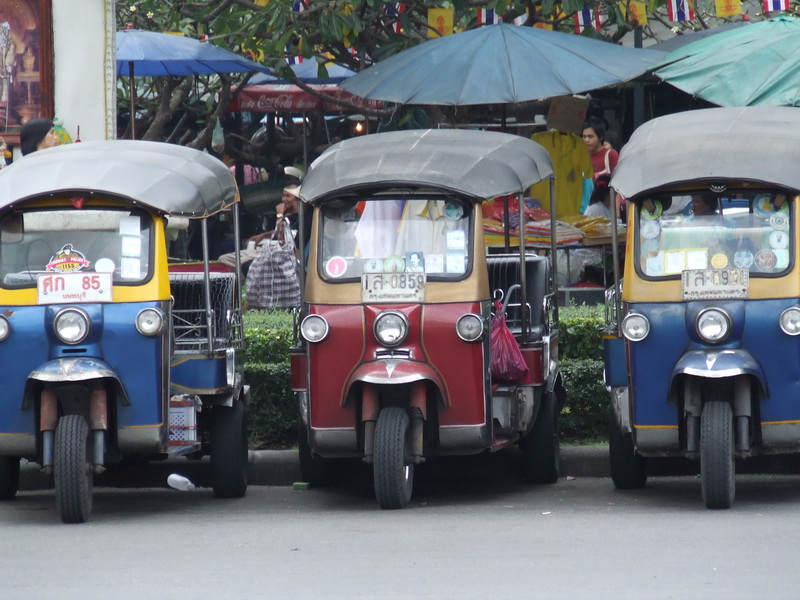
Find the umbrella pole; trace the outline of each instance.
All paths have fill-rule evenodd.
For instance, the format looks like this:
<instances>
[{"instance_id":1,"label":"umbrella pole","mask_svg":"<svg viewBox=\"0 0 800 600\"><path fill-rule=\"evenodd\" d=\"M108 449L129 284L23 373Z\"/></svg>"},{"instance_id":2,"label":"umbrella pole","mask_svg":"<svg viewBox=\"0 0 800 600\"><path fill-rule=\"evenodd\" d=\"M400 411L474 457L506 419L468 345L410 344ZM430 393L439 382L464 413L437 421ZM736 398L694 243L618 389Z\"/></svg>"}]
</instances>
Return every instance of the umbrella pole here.
<instances>
[{"instance_id":1,"label":"umbrella pole","mask_svg":"<svg viewBox=\"0 0 800 600\"><path fill-rule=\"evenodd\" d=\"M134 65L133 61L129 61L129 78L130 100L130 115L131 135L131 139L135 139L135 115L136 93L134 85Z\"/></svg>"}]
</instances>

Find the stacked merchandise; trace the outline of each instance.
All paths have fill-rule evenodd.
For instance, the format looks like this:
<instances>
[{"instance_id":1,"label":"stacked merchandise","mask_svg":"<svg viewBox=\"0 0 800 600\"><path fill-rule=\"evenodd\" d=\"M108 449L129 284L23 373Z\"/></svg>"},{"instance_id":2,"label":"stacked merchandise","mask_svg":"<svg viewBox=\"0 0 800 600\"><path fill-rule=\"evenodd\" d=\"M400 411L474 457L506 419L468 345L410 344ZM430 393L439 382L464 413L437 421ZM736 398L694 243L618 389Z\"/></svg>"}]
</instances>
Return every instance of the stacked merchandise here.
<instances>
[{"instance_id":1,"label":"stacked merchandise","mask_svg":"<svg viewBox=\"0 0 800 600\"><path fill-rule=\"evenodd\" d=\"M525 214L526 220L525 228L526 236L526 243L550 246L552 235L549 213L526 198ZM485 242L487 247L503 246L505 242L503 222L504 212L503 199L496 199L483 205L483 215ZM584 234L580 229L560 219L556 224L555 238L558 245L564 245L577 243L583 240ZM517 245L519 232L519 218L516 201L509 201L510 245Z\"/></svg>"}]
</instances>

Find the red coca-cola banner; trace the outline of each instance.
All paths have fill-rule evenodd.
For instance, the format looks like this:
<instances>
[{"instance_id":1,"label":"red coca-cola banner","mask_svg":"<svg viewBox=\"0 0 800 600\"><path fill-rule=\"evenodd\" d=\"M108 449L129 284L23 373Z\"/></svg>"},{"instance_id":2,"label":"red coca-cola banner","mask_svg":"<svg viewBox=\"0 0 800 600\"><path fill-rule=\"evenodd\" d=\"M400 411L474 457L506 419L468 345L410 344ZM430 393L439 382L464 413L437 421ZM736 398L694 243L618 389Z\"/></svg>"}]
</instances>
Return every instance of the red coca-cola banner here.
<instances>
[{"instance_id":1,"label":"red coca-cola banner","mask_svg":"<svg viewBox=\"0 0 800 600\"><path fill-rule=\"evenodd\" d=\"M292 84L271 84L267 85L253 85L244 87L233 102L228 106L228 111L275 112L310 112L314 111L333 112L347 112L348 107L324 100ZM381 108L383 103L379 101L368 100L351 94L342 90L338 86L330 84L314 84L309 87L329 96L346 101L357 107L366 107L376 109Z\"/></svg>"}]
</instances>

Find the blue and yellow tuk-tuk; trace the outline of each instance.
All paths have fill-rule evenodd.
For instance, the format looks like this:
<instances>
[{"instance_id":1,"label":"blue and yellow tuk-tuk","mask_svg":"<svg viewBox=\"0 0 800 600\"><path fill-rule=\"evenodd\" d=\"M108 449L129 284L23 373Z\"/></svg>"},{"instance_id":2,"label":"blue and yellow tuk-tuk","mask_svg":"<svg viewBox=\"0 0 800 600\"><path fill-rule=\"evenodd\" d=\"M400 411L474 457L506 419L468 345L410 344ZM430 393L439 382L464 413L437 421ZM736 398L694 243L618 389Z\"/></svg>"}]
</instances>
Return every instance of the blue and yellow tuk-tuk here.
<instances>
[{"instance_id":1,"label":"blue and yellow tuk-tuk","mask_svg":"<svg viewBox=\"0 0 800 600\"><path fill-rule=\"evenodd\" d=\"M304 477L313 484L324 484L335 478L336 459L358 459L372 466L376 497L382 509L407 507L411 497L415 467L436 456L477 454L520 444L528 480L553 484L559 476L558 414L565 398L558 362L558 325L555 279L549 258L526 250L524 234L502 254L486 255L481 207L483 201L510 194L519 214L524 215L522 195L531 184L554 177L550 157L540 145L519 136L479 131L417 130L376 134L348 140L331 147L312 164L302 186L303 219L312 218L307 270L296 342L292 352L292 383L300 406L300 461ZM516 379L491 368L498 354L490 343L492 319L501 313L506 319L511 343L525 369Z\"/></svg>"},{"instance_id":2,"label":"blue and yellow tuk-tuk","mask_svg":"<svg viewBox=\"0 0 800 600\"><path fill-rule=\"evenodd\" d=\"M657 118L638 128L623 149L610 185L628 202L628 228L623 279L617 270L614 288L607 293L606 382L613 393L610 425L611 474L616 488L638 488L645 485L649 457L685 457L699 460L702 495L707 508L729 508L734 500L736 460L760 455L800 452L800 405L797 401L800 372L800 277L797 216L800 187L800 112L793 107L710 108Z\"/></svg>"},{"instance_id":3,"label":"blue and yellow tuk-tuk","mask_svg":"<svg viewBox=\"0 0 800 600\"><path fill-rule=\"evenodd\" d=\"M5 373L0 399L0 499L11 499L18 491L21 457L35 462L54 475L56 505L63 522L84 522L91 514L94 474L128 459L139 461L182 455L195 459L210 453L210 481L217 497L244 496L247 486L247 437L245 413L249 392L237 367L236 354L243 341L239 273L213 272L208 259L207 218L229 208L236 217L238 196L234 178L222 162L202 152L169 144L135 141L104 141L61 146L31 154L0 172L0 361ZM204 261L196 266L169 265L169 242L192 221L198 222L196 234L202 237Z\"/></svg>"}]
</instances>

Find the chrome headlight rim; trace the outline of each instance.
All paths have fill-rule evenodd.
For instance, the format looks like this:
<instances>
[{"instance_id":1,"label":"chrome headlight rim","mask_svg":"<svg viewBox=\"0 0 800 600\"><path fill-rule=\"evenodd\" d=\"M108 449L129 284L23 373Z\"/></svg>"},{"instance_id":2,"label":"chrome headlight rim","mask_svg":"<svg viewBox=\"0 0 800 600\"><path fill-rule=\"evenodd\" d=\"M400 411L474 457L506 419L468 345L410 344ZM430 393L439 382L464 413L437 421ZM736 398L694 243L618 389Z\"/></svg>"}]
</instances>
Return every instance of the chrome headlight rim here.
<instances>
[{"instance_id":1,"label":"chrome headlight rim","mask_svg":"<svg viewBox=\"0 0 800 600\"><path fill-rule=\"evenodd\" d=\"M640 313L630 313L622 319L622 330L623 336L631 342L635 342L643 340L649 335L650 329L650 323L648 318L644 315Z\"/></svg>"},{"instance_id":2,"label":"chrome headlight rim","mask_svg":"<svg viewBox=\"0 0 800 600\"><path fill-rule=\"evenodd\" d=\"M391 348L401 345L407 338L410 327L409 320L405 314L396 310L387 310L380 313L376 318L373 324L373 334L375 338L381 345ZM397 318L397 328L399 332L395 339L385 338L385 332L384 327L390 326L387 321Z\"/></svg>"},{"instance_id":3,"label":"chrome headlight rim","mask_svg":"<svg viewBox=\"0 0 800 600\"><path fill-rule=\"evenodd\" d=\"M484 337L485 329L484 321L479 315L472 313L468 313L460 316L456 323L456 332L459 338L465 342L472 343L479 341ZM477 324L477 334L470 335L463 330L469 327L468 321Z\"/></svg>"},{"instance_id":4,"label":"chrome headlight rim","mask_svg":"<svg viewBox=\"0 0 800 600\"><path fill-rule=\"evenodd\" d=\"M142 310L137 314L135 321L137 331L141 334L147 337L156 337L162 334L165 330L167 321L165 313L161 310L157 308L150 307Z\"/></svg>"},{"instance_id":5,"label":"chrome headlight rim","mask_svg":"<svg viewBox=\"0 0 800 600\"><path fill-rule=\"evenodd\" d=\"M709 344L718 344L723 343L729 338L732 328L732 320L728 312L721 308L717 307L709 307L701 310L696 317L695 326L696 332L700 340ZM719 321L722 325L719 329L721 333L715 334L710 334L706 325L709 319L715 317L720 317Z\"/></svg>"},{"instance_id":6,"label":"chrome headlight rim","mask_svg":"<svg viewBox=\"0 0 800 600\"><path fill-rule=\"evenodd\" d=\"M10 322L8 320L5 316L0 315L0 342L5 341L9 337L11 330Z\"/></svg>"},{"instance_id":7,"label":"chrome headlight rim","mask_svg":"<svg viewBox=\"0 0 800 600\"><path fill-rule=\"evenodd\" d=\"M85 341L89 334L91 329L91 321L88 315L84 310L74 307L69 307L61 310L56 314L53 323L53 330L56 337L63 343L69 345L76 345ZM78 325L77 334L67 334L70 323L65 321L73 317L76 317L71 326Z\"/></svg>"},{"instance_id":8,"label":"chrome headlight rim","mask_svg":"<svg viewBox=\"0 0 800 600\"><path fill-rule=\"evenodd\" d=\"M306 315L301 322L300 327L300 333L304 340L311 343L318 343L324 340L329 335L329 324L325 318L316 314ZM313 326L317 324L316 328Z\"/></svg>"},{"instance_id":9,"label":"chrome headlight rim","mask_svg":"<svg viewBox=\"0 0 800 600\"><path fill-rule=\"evenodd\" d=\"M786 309L782 312L779 318L779 324L782 331L786 334L792 336L800 335L800 307L794 306ZM790 319L794 319L791 322Z\"/></svg>"}]
</instances>

